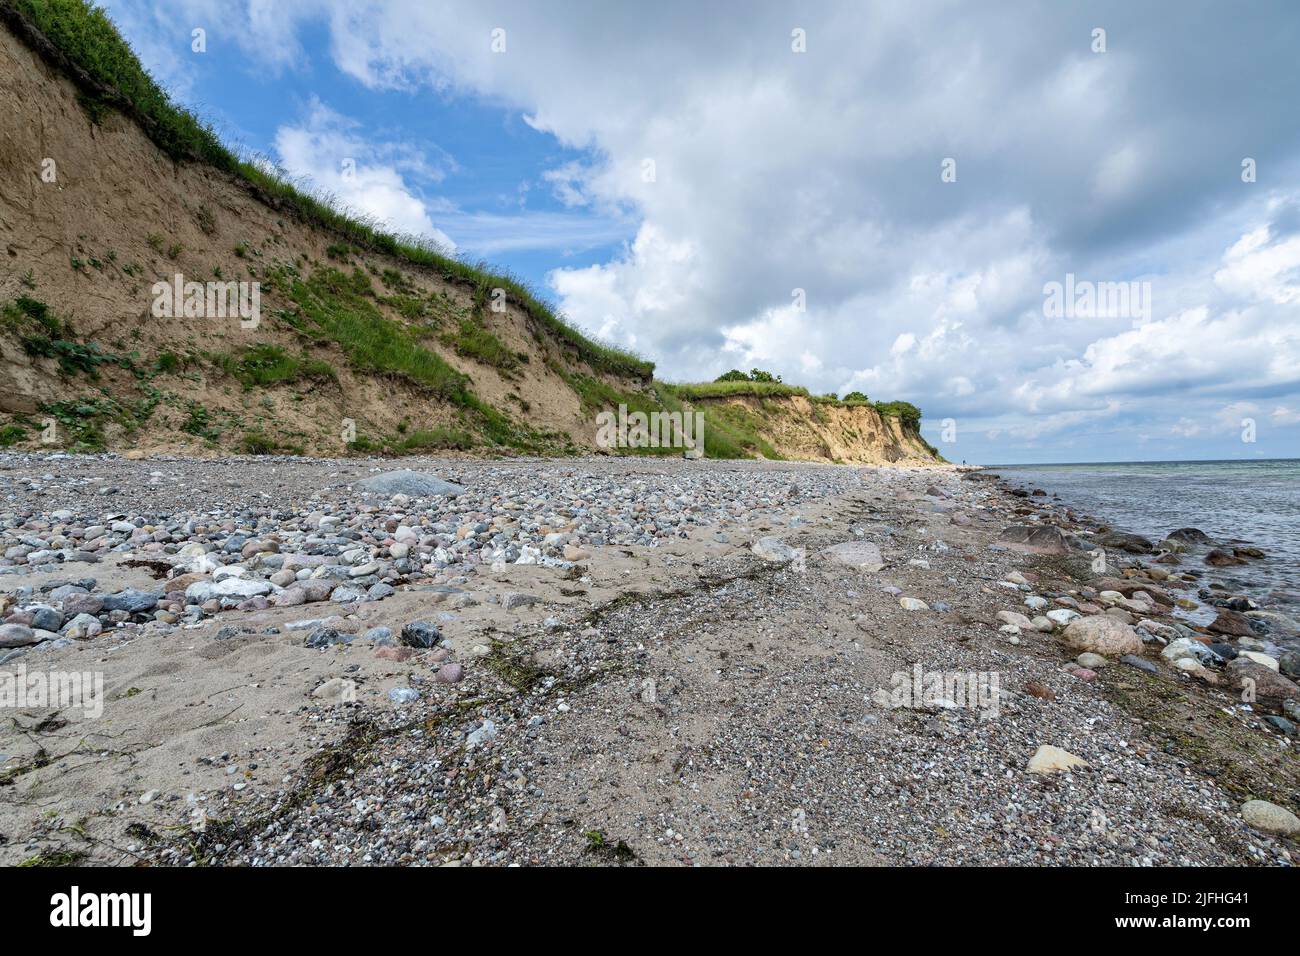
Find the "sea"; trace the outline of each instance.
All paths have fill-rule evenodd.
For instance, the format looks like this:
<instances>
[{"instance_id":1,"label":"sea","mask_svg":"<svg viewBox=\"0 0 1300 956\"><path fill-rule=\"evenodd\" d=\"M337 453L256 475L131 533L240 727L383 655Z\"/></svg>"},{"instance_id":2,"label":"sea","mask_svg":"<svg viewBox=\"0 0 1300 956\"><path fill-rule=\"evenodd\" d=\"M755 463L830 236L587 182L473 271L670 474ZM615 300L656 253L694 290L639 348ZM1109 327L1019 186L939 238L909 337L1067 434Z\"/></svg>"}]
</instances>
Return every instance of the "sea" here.
<instances>
[{"instance_id":1,"label":"sea","mask_svg":"<svg viewBox=\"0 0 1300 956\"><path fill-rule=\"evenodd\" d=\"M1077 512L1103 520L1117 529L1134 532L1158 541L1177 528L1198 527L1218 542L1254 545L1264 551L1267 557L1239 566L1207 570L1207 580L1217 580L1263 604L1300 611L1300 459L1005 465L987 467L1015 485L1057 495Z\"/></svg>"}]
</instances>

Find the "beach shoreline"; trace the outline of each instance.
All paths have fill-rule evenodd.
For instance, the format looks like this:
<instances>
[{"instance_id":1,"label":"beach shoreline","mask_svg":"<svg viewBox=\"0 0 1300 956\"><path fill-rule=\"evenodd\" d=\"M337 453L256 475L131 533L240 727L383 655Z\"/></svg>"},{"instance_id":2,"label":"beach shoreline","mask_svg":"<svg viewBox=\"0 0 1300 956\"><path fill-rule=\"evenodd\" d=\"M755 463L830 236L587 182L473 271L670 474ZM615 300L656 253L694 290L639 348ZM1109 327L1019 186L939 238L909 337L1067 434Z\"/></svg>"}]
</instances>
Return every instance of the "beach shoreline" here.
<instances>
[{"instance_id":1,"label":"beach shoreline","mask_svg":"<svg viewBox=\"0 0 1300 956\"><path fill-rule=\"evenodd\" d=\"M1242 805L1258 798L1293 814L1300 775L1284 708L1290 681L1279 672L1267 702L1241 703L1234 672L1196 648L1267 646L1279 622L1240 610L1250 634L1226 635L1177 613L1197 590L1180 570L1113 547L1099 572L1090 546L1113 532L1045 495L1019 494L990 471L596 458L520 462L122 459L112 456L4 456L4 565L0 569L6 627L40 605L58 613L118 597L97 634L29 644L0 667L104 673L104 713L95 719L52 708L16 709L0 737L0 863L62 857L107 864L822 864L1289 864L1296 842L1242 819ZM919 665L921 674L997 676L996 710L888 698ZM453 499L364 495L357 484L374 470L429 471L464 488ZM1048 610L1102 619L1117 654ZM1041 748L1057 748L1088 766L1044 770ZM324 598L297 599L312 580L331 584Z\"/></svg>"}]
</instances>

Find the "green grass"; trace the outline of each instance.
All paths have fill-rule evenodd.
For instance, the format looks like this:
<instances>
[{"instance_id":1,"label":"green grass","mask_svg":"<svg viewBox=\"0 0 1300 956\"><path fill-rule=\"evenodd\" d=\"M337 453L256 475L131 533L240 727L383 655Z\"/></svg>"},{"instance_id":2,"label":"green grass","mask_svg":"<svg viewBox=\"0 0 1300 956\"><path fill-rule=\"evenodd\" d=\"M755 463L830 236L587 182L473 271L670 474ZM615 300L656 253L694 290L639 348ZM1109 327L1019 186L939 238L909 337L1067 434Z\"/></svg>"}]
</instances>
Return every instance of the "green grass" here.
<instances>
[{"instance_id":1,"label":"green grass","mask_svg":"<svg viewBox=\"0 0 1300 956\"><path fill-rule=\"evenodd\" d=\"M899 420L905 429L919 434L919 430L922 417L921 410L911 403L899 401L891 402L875 402L873 406L882 416L895 418Z\"/></svg>"},{"instance_id":2,"label":"green grass","mask_svg":"<svg viewBox=\"0 0 1300 956\"><path fill-rule=\"evenodd\" d=\"M461 320L455 330L445 334L442 340L459 354L503 371L512 371L520 365L519 357L513 352L490 331L473 319L466 318Z\"/></svg>"},{"instance_id":3,"label":"green grass","mask_svg":"<svg viewBox=\"0 0 1300 956\"><path fill-rule=\"evenodd\" d=\"M196 402L189 403L187 416L181 426L182 431L213 442L220 437L220 431L211 423L209 410L204 406Z\"/></svg>"},{"instance_id":4,"label":"green grass","mask_svg":"<svg viewBox=\"0 0 1300 956\"><path fill-rule=\"evenodd\" d=\"M675 384L661 383L666 385L680 397L688 401L736 397L782 397L795 396L810 397L808 390L804 387L775 382L729 381Z\"/></svg>"},{"instance_id":5,"label":"green grass","mask_svg":"<svg viewBox=\"0 0 1300 956\"><path fill-rule=\"evenodd\" d=\"M455 449L460 450L469 450L476 446L472 435L464 430L440 426L434 429L418 430L403 437L396 445L396 450L401 453L410 453L418 451Z\"/></svg>"},{"instance_id":6,"label":"green grass","mask_svg":"<svg viewBox=\"0 0 1300 956\"><path fill-rule=\"evenodd\" d=\"M290 324L309 335L315 333L340 346L351 364L359 370L381 375L397 376L429 389L442 399L461 405L468 405L468 379L439 356L421 345L416 334L403 324L385 317L365 293L359 292L355 280L336 269L328 267L318 269L306 281L286 267L272 272L271 279L283 294L297 306L297 314L289 317Z\"/></svg>"},{"instance_id":7,"label":"green grass","mask_svg":"<svg viewBox=\"0 0 1300 956\"><path fill-rule=\"evenodd\" d=\"M154 365L154 369L157 373L164 374L173 374L181 370L186 363L184 359L173 352L168 351L160 354L155 361Z\"/></svg>"},{"instance_id":8,"label":"green grass","mask_svg":"<svg viewBox=\"0 0 1300 956\"><path fill-rule=\"evenodd\" d=\"M742 397L755 397L762 398L800 396L807 398L814 404L814 414L819 414L816 406L825 405L844 407L871 406L883 416L898 419L908 431L919 433L922 411L916 406L906 401L871 402L860 392L852 392L842 400L832 394L812 396L806 388L782 383L740 380L680 384L656 383L662 388L688 401Z\"/></svg>"},{"instance_id":9,"label":"green grass","mask_svg":"<svg viewBox=\"0 0 1300 956\"><path fill-rule=\"evenodd\" d=\"M155 144L173 159L202 162L243 179L271 207L287 209L301 220L332 233L340 243L363 250L381 252L429 270L450 281L469 283L477 289L503 288L513 302L592 367L617 374L650 380L654 364L622 349L592 340L541 300L523 281L480 262L470 262L447 255L441 247L419 238L392 234L338 209L330 197L313 195L291 182L282 172L238 156L223 144L210 126L175 103L147 72L106 13L83 0L6 0L70 60L108 91L94 98L83 95L88 111L98 116L108 107L132 114Z\"/></svg>"},{"instance_id":10,"label":"green grass","mask_svg":"<svg viewBox=\"0 0 1300 956\"><path fill-rule=\"evenodd\" d=\"M226 373L239 380L246 389L275 386L303 381L335 381L337 377L335 370L328 363L303 356L292 355L280 346L260 344L245 348L239 355L233 356L228 353L218 353L210 356L211 361Z\"/></svg>"},{"instance_id":11,"label":"green grass","mask_svg":"<svg viewBox=\"0 0 1300 956\"><path fill-rule=\"evenodd\" d=\"M10 424L0 428L0 448L6 448L26 439L27 435L27 431L22 426L15 424Z\"/></svg>"},{"instance_id":12,"label":"green grass","mask_svg":"<svg viewBox=\"0 0 1300 956\"><path fill-rule=\"evenodd\" d=\"M305 454L304 448L299 445L282 443L257 429L247 431L243 436L239 446L242 453L249 455L259 455L288 454L301 456Z\"/></svg>"}]
</instances>

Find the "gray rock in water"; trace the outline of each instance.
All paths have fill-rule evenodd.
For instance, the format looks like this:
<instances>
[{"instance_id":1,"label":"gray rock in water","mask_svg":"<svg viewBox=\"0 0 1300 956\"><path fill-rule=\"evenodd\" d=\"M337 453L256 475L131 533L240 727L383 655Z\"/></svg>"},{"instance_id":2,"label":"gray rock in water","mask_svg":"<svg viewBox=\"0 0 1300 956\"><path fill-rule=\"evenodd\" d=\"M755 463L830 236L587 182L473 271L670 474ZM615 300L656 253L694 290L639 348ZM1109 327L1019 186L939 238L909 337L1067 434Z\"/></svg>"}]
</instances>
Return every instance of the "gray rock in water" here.
<instances>
[{"instance_id":1,"label":"gray rock in water","mask_svg":"<svg viewBox=\"0 0 1300 956\"><path fill-rule=\"evenodd\" d=\"M390 495L404 494L416 497L445 496L454 497L465 491L463 487L443 480L430 474L404 469L372 476L359 482L360 486L369 491Z\"/></svg>"},{"instance_id":2,"label":"gray rock in water","mask_svg":"<svg viewBox=\"0 0 1300 956\"><path fill-rule=\"evenodd\" d=\"M1300 678L1300 651L1290 650L1285 650L1278 658L1280 672L1293 680Z\"/></svg>"},{"instance_id":3,"label":"gray rock in water","mask_svg":"<svg viewBox=\"0 0 1300 956\"><path fill-rule=\"evenodd\" d=\"M1154 548L1153 542L1143 536L1136 534L1124 532L1111 532L1098 538L1097 543L1108 549L1120 550L1136 554L1150 554Z\"/></svg>"},{"instance_id":4,"label":"gray rock in water","mask_svg":"<svg viewBox=\"0 0 1300 956\"><path fill-rule=\"evenodd\" d=\"M1178 529L1172 532L1167 536L1167 540L1188 544L1208 544L1211 540L1210 536L1201 530L1193 527L1187 527Z\"/></svg>"}]
</instances>

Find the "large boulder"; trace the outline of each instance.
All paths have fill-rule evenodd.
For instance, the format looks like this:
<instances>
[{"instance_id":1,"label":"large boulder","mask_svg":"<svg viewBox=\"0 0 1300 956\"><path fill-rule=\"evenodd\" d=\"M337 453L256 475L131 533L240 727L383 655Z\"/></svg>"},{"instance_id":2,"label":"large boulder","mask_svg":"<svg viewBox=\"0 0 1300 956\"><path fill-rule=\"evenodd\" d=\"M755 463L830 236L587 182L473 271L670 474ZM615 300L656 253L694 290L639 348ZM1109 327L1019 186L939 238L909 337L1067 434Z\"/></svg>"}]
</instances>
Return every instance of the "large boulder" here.
<instances>
[{"instance_id":1,"label":"large boulder","mask_svg":"<svg viewBox=\"0 0 1300 956\"><path fill-rule=\"evenodd\" d=\"M1261 800L1251 800L1242 805L1241 812L1243 820L1250 826L1260 831L1287 836L1294 836L1300 833L1300 818L1290 811L1273 803Z\"/></svg>"},{"instance_id":2,"label":"large boulder","mask_svg":"<svg viewBox=\"0 0 1300 956\"><path fill-rule=\"evenodd\" d=\"M455 497L465 490L462 486L446 481L430 474L404 469L371 476L359 482L360 486L366 490L387 495L403 494L414 497L425 497L440 496Z\"/></svg>"},{"instance_id":3,"label":"large boulder","mask_svg":"<svg viewBox=\"0 0 1300 956\"><path fill-rule=\"evenodd\" d=\"M1142 639L1132 627L1110 616L1095 615L1077 619L1069 623L1063 633L1063 639L1068 647L1076 651L1094 653L1109 657L1140 653L1143 645Z\"/></svg>"}]
</instances>

